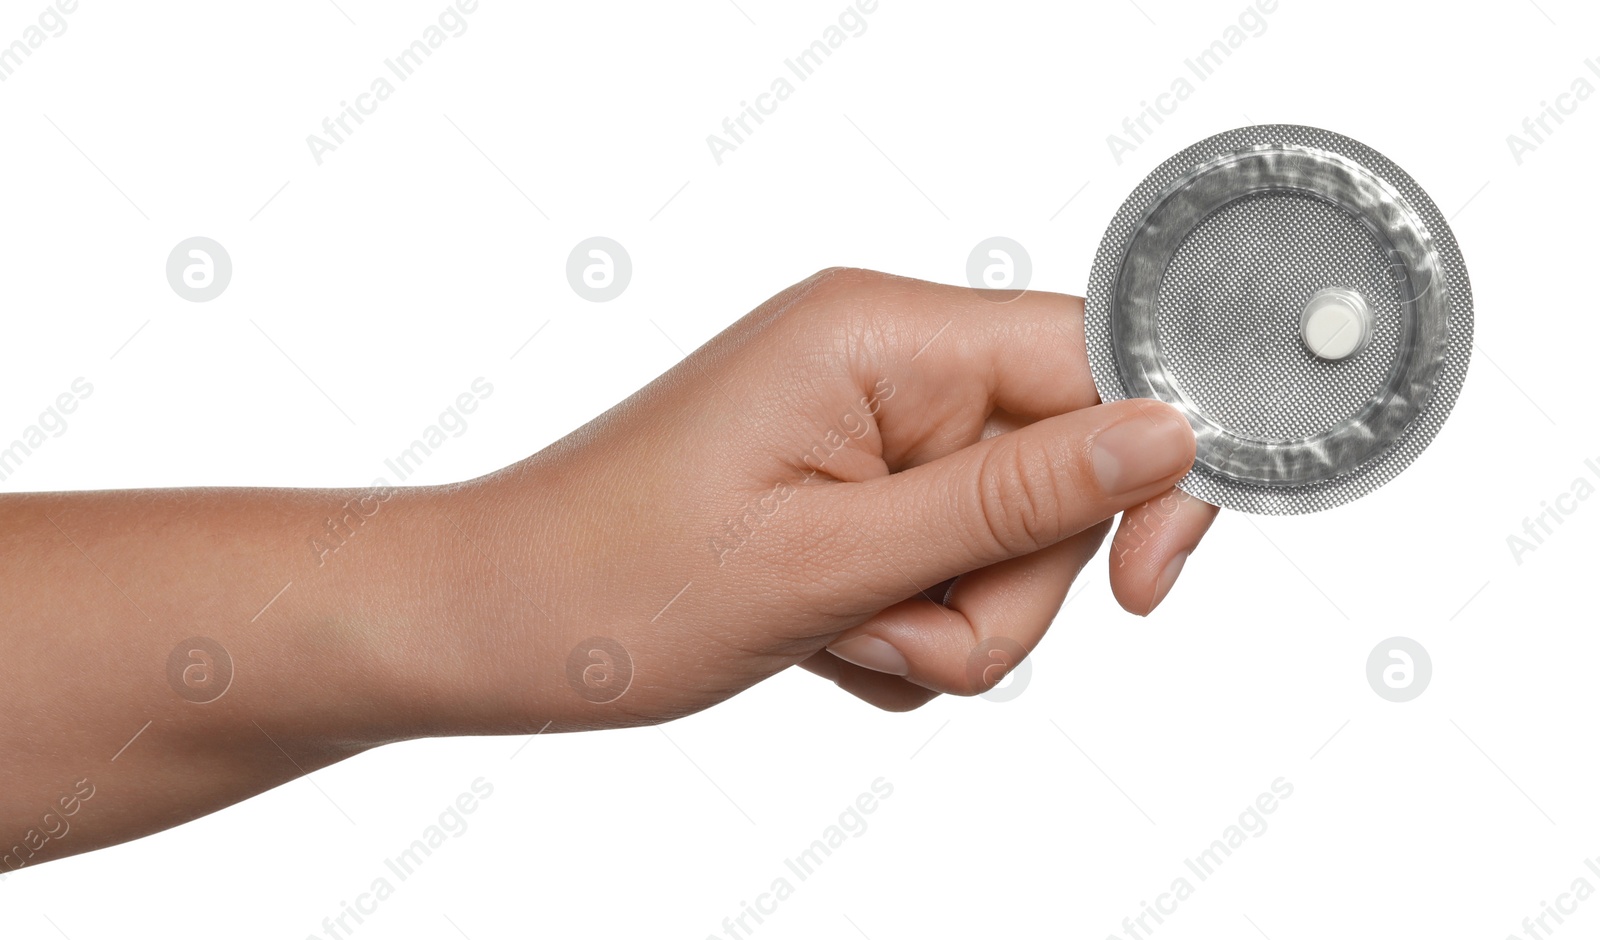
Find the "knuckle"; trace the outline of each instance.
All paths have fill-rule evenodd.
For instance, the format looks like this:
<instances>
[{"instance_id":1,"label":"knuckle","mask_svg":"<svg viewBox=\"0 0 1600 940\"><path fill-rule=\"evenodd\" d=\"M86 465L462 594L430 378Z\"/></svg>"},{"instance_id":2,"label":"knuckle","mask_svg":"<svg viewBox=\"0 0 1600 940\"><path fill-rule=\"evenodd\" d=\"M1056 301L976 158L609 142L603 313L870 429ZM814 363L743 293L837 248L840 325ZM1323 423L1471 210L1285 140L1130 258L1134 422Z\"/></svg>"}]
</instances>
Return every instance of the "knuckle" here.
<instances>
[{"instance_id":1,"label":"knuckle","mask_svg":"<svg viewBox=\"0 0 1600 940\"><path fill-rule=\"evenodd\" d=\"M839 339L869 332L878 305L875 300L889 275L861 268L831 267L820 270L774 298L768 318L774 321L782 320L791 332L785 334L792 343L798 337L807 337L831 346Z\"/></svg>"},{"instance_id":2,"label":"knuckle","mask_svg":"<svg viewBox=\"0 0 1600 940\"><path fill-rule=\"evenodd\" d=\"M981 526L977 531L1005 553L1020 554L1035 551L1059 540L1062 529L1062 514L1070 481L1046 445L1034 439L1019 434L1006 443L992 448L982 458L976 478L977 496L972 503L979 508Z\"/></svg>"},{"instance_id":3,"label":"knuckle","mask_svg":"<svg viewBox=\"0 0 1600 940\"><path fill-rule=\"evenodd\" d=\"M890 277L879 272L859 268L841 267L831 267L820 270L802 282L803 294L809 302L826 307L849 303L870 295Z\"/></svg>"},{"instance_id":4,"label":"knuckle","mask_svg":"<svg viewBox=\"0 0 1600 940\"><path fill-rule=\"evenodd\" d=\"M800 336L826 350L843 352L855 361L886 361L898 355L914 356L930 335L927 317L920 315L910 279L870 269L837 267L822 269L804 282L794 302L785 308L794 314L789 321ZM944 325L942 321L930 329L934 331Z\"/></svg>"},{"instance_id":5,"label":"knuckle","mask_svg":"<svg viewBox=\"0 0 1600 940\"><path fill-rule=\"evenodd\" d=\"M863 268L843 266L834 266L818 270L811 279L820 285L825 284L848 288L880 284L890 276L880 272Z\"/></svg>"}]
</instances>

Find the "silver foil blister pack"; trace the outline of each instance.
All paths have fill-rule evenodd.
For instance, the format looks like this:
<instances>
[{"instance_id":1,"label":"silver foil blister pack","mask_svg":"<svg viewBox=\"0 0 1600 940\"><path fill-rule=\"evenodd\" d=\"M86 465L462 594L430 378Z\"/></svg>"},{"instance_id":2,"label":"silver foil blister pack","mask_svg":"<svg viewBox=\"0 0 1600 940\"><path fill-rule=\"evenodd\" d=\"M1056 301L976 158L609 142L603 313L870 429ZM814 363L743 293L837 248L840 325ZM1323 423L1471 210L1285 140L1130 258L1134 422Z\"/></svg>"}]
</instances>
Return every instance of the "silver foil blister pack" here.
<instances>
[{"instance_id":1,"label":"silver foil blister pack","mask_svg":"<svg viewBox=\"0 0 1600 940\"><path fill-rule=\"evenodd\" d=\"M1472 296L1462 256L1447 222L1427 194L1393 162L1358 141L1312 127L1262 124L1225 132L1191 146L1158 166L1128 197L1102 239L1087 290L1085 336L1093 377L1103 401L1155 397L1184 411L1197 435L1197 464L1179 485L1185 492L1225 508L1265 514L1298 514L1331 508L1367 494L1394 477L1418 456L1442 426L1459 392L1472 348Z\"/></svg>"}]
</instances>

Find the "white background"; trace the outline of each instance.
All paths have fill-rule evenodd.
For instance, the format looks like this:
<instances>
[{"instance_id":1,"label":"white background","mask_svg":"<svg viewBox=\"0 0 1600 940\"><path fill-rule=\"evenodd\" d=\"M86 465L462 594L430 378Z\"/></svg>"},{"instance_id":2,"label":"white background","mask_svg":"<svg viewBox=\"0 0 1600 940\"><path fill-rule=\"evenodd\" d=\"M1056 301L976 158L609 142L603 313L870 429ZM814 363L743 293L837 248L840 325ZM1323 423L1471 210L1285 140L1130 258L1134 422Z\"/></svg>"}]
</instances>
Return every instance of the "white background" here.
<instances>
[{"instance_id":1,"label":"white background","mask_svg":"<svg viewBox=\"0 0 1600 940\"><path fill-rule=\"evenodd\" d=\"M1581 501L1552 537L1517 563L1506 541L1600 459L1594 418L1593 181L1600 101L1588 100L1519 164L1505 138L1587 71L1600 16L1576 0L1451 4L1288 1L1119 166L1105 140L1238 18L1243 1L1113 0L1102 4L881 2L876 13L721 166L705 140L835 20L845 0L764 0L559 4L489 1L319 167L305 140L436 18L443 2L86 3L0 87L1 438L9 441L79 375L95 386L70 423L0 486L4 491L228 484L364 486L478 375L495 391L413 482L465 480L536 451L624 397L783 286L834 263L960 283L976 242L1005 234L1029 249L1037 288L1082 293L1099 235L1128 191L1170 152L1241 123L1300 122L1355 136L1406 167L1452 218L1476 291L1476 349L1462 399L1434 445L1397 481L1351 506L1305 518L1222 517L1159 613L1140 621L1114 606L1103 561L1091 565L1012 702L946 699L904 716L880 713L797 671L669 728L579 735L420 742L378 750L162 835L14 874L0 882L0 932L14 938L314 935L477 777L495 787L469 824L357 929L358 937L706 936L755 898L879 776L894 793L755 933L765 937L1108 936L1182 874L1197 884L1155 937L1505 937L1563 893L1599 852L1593 587L1600 500ZM1413 636L1432 652L1433 682L1415 702L1387 703L1366 685L1367 653L1392 635ZM567 252L590 235L614 237L632 254L633 283L609 304L580 300L564 277ZM185 302L165 282L166 254L193 234L216 238L233 256L233 283L211 303ZM1295 790L1214 876L1200 883L1183 867L1280 776ZM20 37L44 2L0 4L0 43ZM1587 900L1558 933L1600 931L1600 900Z\"/></svg>"}]
</instances>

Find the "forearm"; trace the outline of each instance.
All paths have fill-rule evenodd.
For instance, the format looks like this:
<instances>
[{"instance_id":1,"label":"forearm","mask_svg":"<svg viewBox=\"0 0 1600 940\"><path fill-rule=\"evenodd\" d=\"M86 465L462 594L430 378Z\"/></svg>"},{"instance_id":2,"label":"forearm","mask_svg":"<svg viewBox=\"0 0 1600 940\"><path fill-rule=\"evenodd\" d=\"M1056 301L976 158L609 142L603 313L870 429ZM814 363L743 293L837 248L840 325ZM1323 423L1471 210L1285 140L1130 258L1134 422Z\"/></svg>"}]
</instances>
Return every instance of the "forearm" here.
<instances>
[{"instance_id":1,"label":"forearm","mask_svg":"<svg viewBox=\"0 0 1600 940\"><path fill-rule=\"evenodd\" d=\"M496 533L527 506L496 504L483 484L458 487L385 490L183 490L23 495L0 498L0 594L9 602L0 648L8 679L2 689L6 719L0 730L0 872L144 835L217 809L384 742L449 732L510 733L532 723L540 711L533 682L515 689L496 684L517 669L516 657L532 655L521 634L500 646L494 668L483 668L486 618L522 633L539 629L536 605L509 582L520 559L494 560Z\"/></svg>"},{"instance_id":2,"label":"forearm","mask_svg":"<svg viewBox=\"0 0 1600 940\"><path fill-rule=\"evenodd\" d=\"M827 270L776 296L625 402L533 457L470 484L391 491L191 490L0 497L0 596L11 603L1 630L0 871L137 837L191 819L385 742L432 735L546 733L667 721L706 708L798 663L881 708L912 709L938 694L987 691L1037 643L1118 511L1133 510L1144 549L1110 572L1114 591L1139 614L1156 606L1215 513L1194 500L1151 514L1193 464L1195 439L1181 412L1149 400L1100 405L1083 354L1081 301L1033 292L1009 300L1001 319L987 294L859 271Z\"/></svg>"}]
</instances>

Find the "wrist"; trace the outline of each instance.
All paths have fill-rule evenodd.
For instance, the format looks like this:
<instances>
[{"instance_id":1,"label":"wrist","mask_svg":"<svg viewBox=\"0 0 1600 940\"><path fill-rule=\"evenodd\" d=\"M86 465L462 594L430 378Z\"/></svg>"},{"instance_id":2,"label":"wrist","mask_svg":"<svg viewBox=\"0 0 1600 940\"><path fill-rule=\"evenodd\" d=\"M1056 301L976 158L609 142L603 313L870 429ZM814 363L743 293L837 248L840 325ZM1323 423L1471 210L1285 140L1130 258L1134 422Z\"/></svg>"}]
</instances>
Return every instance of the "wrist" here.
<instances>
[{"instance_id":1,"label":"wrist","mask_svg":"<svg viewBox=\"0 0 1600 940\"><path fill-rule=\"evenodd\" d=\"M391 720L379 731L391 740L429 736L515 734L571 729L582 721L555 685L561 670L553 664L560 642L547 575L552 568L541 547L558 541L551 531L552 499L542 475L519 466L462 484L396 491L404 510L405 551L386 555L373 575L386 585L384 606L392 612L374 637L374 658Z\"/></svg>"}]
</instances>

